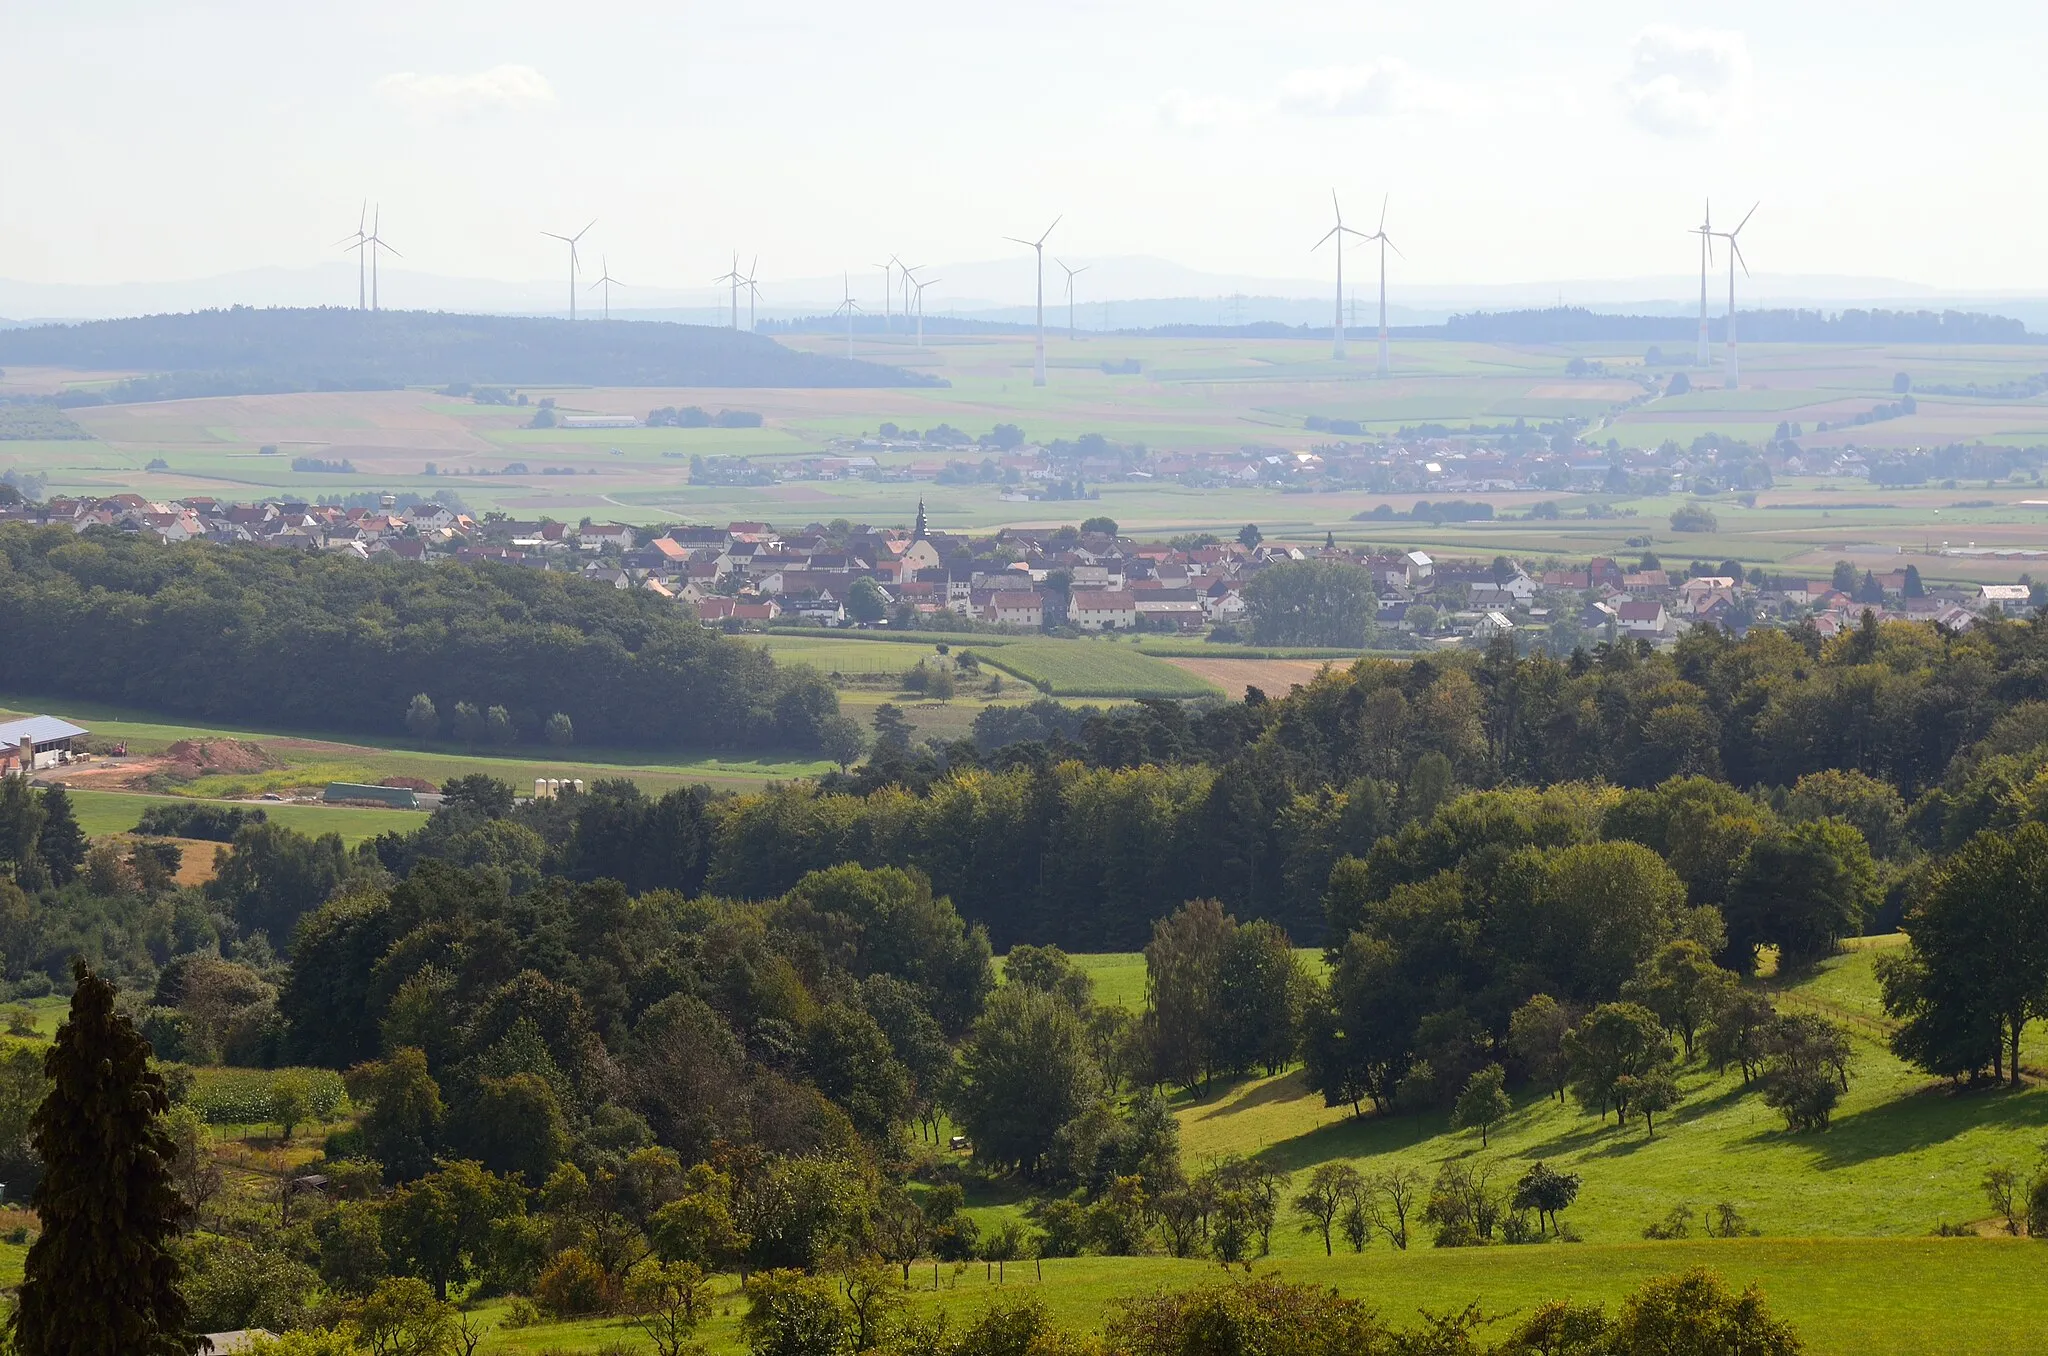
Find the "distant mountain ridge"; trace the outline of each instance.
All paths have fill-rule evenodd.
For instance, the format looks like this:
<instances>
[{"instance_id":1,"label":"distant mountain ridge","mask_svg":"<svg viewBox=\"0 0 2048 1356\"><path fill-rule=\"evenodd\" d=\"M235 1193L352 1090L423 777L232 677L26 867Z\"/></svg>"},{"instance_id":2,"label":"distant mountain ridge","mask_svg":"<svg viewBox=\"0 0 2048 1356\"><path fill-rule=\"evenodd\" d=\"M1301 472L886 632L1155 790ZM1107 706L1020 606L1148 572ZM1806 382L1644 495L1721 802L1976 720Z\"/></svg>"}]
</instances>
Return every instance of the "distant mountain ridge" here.
<instances>
[{"instance_id":1,"label":"distant mountain ridge","mask_svg":"<svg viewBox=\"0 0 2048 1356\"><path fill-rule=\"evenodd\" d=\"M439 312L237 307L228 309L0 330L0 365L44 365L86 370L138 371L181 378L135 398L321 389L373 389L460 382L500 385L574 384L665 387L894 387L938 384L935 379L884 365L792 350L767 337L721 328L658 322L572 321L542 317L464 315Z\"/></svg>"}]
</instances>

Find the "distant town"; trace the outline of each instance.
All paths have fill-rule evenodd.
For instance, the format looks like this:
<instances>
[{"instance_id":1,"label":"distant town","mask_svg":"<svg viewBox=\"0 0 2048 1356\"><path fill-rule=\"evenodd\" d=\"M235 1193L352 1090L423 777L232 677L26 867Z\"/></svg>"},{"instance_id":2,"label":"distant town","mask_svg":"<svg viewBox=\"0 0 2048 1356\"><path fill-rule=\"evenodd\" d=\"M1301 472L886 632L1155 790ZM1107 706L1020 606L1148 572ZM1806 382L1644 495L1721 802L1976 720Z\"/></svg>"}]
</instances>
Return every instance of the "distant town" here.
<instances>
[{"instance_id":1,"label":"distant town","mask_svg":"<svg viewBox=\"0 0 2048 1356\"><path fill-rule=\"evenodd\" d=\"M1006 528L981 536L931 528L919 503L914 528L884 528L838 520L782 529L760 521L642 526L613 522L525 521L387 494L373 507L281 501L234 505L203 497L160 503L122 494L0 508L0 518L147 534L169 543L197 540L349 555L365 560L493 562L584 577L616 589L645 591L724 629L804 626L1056 633L1157 632L1228 642L1254 639L1247 586L1275 565L1314 561L1355 567L1374 608L1369 643L1393 650L1488 644L1502 636L1557 652L1621 638L1668 646L1689 628L1708 623L1739 635L1756 626L1811 626L1825 639L1871 616L1965 629L1986 613L2022 615L2048 601L2040 584L1927 584L1914 566L1880 573L1840 561L1828 577L1775 573L1734 560L1665 561L1647 547L1631 557L1453 559L1419 552L1265 538L1254 524L1229 539L1202 532L1149 543L1120 534L1114 521L1098 517L1055 529Z\"/></svg>"}]
</instances>

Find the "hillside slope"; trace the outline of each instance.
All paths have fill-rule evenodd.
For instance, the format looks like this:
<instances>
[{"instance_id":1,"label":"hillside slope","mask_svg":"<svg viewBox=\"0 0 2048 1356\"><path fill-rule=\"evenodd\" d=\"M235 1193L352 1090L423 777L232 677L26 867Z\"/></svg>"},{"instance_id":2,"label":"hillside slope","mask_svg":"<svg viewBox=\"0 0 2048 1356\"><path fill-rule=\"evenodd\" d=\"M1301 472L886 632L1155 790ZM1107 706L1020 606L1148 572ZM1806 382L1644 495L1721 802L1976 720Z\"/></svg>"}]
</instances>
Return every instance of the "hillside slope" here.
<instances>
[{"instance_id":1,"label":"hillside slope","mask_svg":"<svg viewBox=\"0 0 2048 1356\"><path fill-rule=\"evenodd\" d=\"M237 307L223 310L18 328L0 333L0 364L44 365L74 369L176 374L182 379L142 378L104 393L115 400L327 389L374 389L423 384L471 383L699 387L888 387L938 384L934 379L884 365L789 349L766 337L723 328L655 322L609 322L431 312Z\"/></svg>"}]
</instances>

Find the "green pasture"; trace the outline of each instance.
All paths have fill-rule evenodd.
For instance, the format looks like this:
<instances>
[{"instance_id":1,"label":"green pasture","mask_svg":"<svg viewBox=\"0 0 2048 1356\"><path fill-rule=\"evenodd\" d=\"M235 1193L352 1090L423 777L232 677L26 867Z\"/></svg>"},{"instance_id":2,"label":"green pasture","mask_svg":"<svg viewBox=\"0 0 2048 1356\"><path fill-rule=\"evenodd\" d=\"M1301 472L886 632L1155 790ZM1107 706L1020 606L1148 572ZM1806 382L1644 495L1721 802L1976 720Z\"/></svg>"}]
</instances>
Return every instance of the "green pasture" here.
<instances>
[{"instance_id":1,"label":"green pasture","mask_svg":"<svg viewBox=\"0 0 2048 1356\"><path fill-rule=\"evenodd\" d=\"M270 821L309 835L336 833L350 846L387 831L410 832L426 821L422 812L364 807L265 803L260 806ZM69 794L84 832L94 837L131 832L149 806L184 802L183 798L118 792L71 790Z\"/></svg>"},{"instance_id":2,"label":"green pasture","mask_svg":"<svg viewBox=\"0 0 2048 1356\"><path fill-rule=\"evenodd\" d=\"M1304 1255L1254 1264L1254 1272L1336 1289L1367 1300L1394 1327L1416 1326L1423 1312L1448 1314L1475 1302L1496 1321L1486 1335L1493 1340L1543 1301L1564 1298L1616 1308L1629 1292L1660 1276L1703 1266L1737 1289L1756 1285L1775 1312L1792 1324L1813 1356L2010 1356L2048 1343L2048 1310L2039 1303L2043 1245L2026 1240L1963 1238L1763 1238L1443 1250L1419 1246L1402 1253L1377 1242L1364 1254ZM1007 1263L1001 1283L982 1263L914 1267L901 1305L910 1313L944 1311L955 1328L971 1323L991 1302L1042 1301L1061 1324L1098 1329L1119 1297L1221 1283L1228 1278L1213 1262L1174 1259L1085 1257ZM506 1301L479 1305L479 1317L493 1327L480 1350L487 1353L653 1351L629 1319L604 1319L504 1328ZM744 1351L737 1325L745 1307L732 1277L720 1277L698 1339L715 1356ZM10 1260L18 1270L20 1249L0 1250L0 1281Z\"/></svg>"},{"instance_id":3,"label":"green pasture","mask_svg":"<svg viewBox=\"0 0 2048 1356\"><path fill-rule=\"evenodd\" d=\"M180 794L208 797L242 797L339 780L374 783L393 776L412 776L438 783L480 772L528 789L536 778L628 778L655 795L677 786L701 784L741 789L817 774L830 765L818 760L730 759L714 755L666 759L641 751L577 748L558 758L535 752L530 746L500 755L443 742L421 747L416 741L316 732L292 731L209 722L182 723L158 715L89 700L0 694L0 718L33 713L56 715L90 729L97 738L125 741L132 754L153 755L180 740L234 739L256 742L282 766L254 773L208 776L179 788Z\"/></svg>"}]
</instances>

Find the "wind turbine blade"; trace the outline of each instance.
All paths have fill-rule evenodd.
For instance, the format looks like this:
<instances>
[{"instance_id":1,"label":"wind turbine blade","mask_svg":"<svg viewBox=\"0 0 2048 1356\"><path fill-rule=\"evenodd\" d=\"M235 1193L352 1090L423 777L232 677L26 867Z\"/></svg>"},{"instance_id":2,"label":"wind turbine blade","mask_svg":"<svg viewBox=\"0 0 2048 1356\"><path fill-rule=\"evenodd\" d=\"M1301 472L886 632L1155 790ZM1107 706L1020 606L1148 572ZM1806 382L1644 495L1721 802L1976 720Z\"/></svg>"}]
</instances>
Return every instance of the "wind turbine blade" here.
<instances>
[{"instance_id":1,"label":"wind turbine blade","mask_svg":"<svg viewBox=\"0 0 2048 1356\"><path fill-rule=\"evenodd\" d=\"M1055 218L1055 220L1039 238L1035 243L1042 246L1043 242L1051 235L1063 218L1063 214Z\"/></svg>"},{"instance_id":2,"label":"wind turbine blade","mask_svg":"<svg viewBox=\"0 0 2048 1356\"><path fill-rule=\"evenodd\" d=\"M373 243L396 256L403 257L401 252L387 243L373 237Z\"/></svg>"},{"instance_id":3,"label":"wind turbine blade","mask_svg":"<svg viewBox=\"0 0 2048 1356\"><path fill-rule=\"evenodd\" d=\"M1384 228L1385 220L1388 204L1390 200L1390 193L1383 197L1383 203L1379 226L1380 233L1384 235Z\"/></svg>"},{"instance_id":4,"label":"wind turbine blade","mask_svg":"<svg viewBox=\"0 0 2048 1356\"><path fill-rule=\"evenodd\" d=\"M578 240L594 226L596 218L593 218L582 230L578 232L574 238Z\"/></svg>"},{"instance_id":5,"label":"wind turbine blade","mask_svg":"<svg viewBox=\"0 0 2048 1356\"><path fill-rule=\"evenodd\" d=\"M1341 209L1336 191L1333 186L1331 191L1333 210L1337 222L1340 228L1342 224Z\"/></svg>"},{"instance_id":6,"label":"wind turbine blade","mask_svg":"<svg viewBox=\"0 0 2048 1356\"><path fill-rule=\"evenodd\" d=\"M560 235L556 233L545 231L539 232L549 238L553 238L568 243L572 243L570 237Z\"/></svg>"},{"instance_id":7,"label":"wind turbine blade","mask_svg":"<svg viewBox=\"0 0 2048 1356\"><path fill-rule=\"evenodd\" d=\"M1383 233L1378 237L1387 247L1392 248L1397 255L1405 260L1405 255L1393 241Z\"/></svg>"},{"instance_id":8,"label":"wind turbine blade","mask_svg":"<svg viewBox=\"0 0 2048 1356\"><path fill-rule=\"evenodd\" d=\"M1030 240L1014 237L1005 237L1006 240L1033 248L1038 248L1041 242L1037 242Z\"/></svg>"},{"instance_id":9,"label":"wind turbine blade","mask_svg":"<svg viewBox=\"0 0 2048 1356\"><path fill-rule=\"evenodd\" d=\"M1754 204L1750 210L1734 230L1728 234L1732 241L1734 235L1738 233L1746 224L1760 205L1760 201Z\"/></svg>"},{"instance_id":10,"label":"wind turbine blade","mask_svg":"<svg viewBox=\"0 0 2048 1356\"><path fill-rule=\"evenodd\" d=\"M1322 244L1327 242L1333 237L1338 236L1346 229L1339 225L1332 228L1312 246L1312 250L1319 249Z\"/></svg>"},{"instance_id":11,"label":"wind turbine blade","mask_svg":"<svg viewBox=\"0 0 2048 1356\"><path fill-rule=\"evenodd\" d=\"M1749 276L1749 270L1736 242L1731 233L1730 240L1730 246L1736 260L1741 266L1745 277Z\"/></svg>"}]
</instances>

